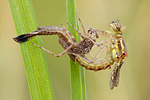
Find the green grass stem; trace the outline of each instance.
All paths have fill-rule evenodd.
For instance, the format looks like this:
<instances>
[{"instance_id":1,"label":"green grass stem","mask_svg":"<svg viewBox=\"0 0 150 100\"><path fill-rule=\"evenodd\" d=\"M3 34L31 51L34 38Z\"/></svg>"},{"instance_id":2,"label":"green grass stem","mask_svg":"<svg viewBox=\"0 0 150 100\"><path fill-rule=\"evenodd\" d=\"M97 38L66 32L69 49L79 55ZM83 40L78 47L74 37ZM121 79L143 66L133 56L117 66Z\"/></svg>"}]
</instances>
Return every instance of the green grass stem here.
<instances>
[{"instance_id":1,"label":"green grass stem","mask_svg":"<svg viewBox=\"0 0 150 100\"><path fill-rule=\"evenodd\" d=\"M38 48L31 43L33 42L41 46L42 46L42 44L41 37L36 37L28 42L22 43L20 45L21 50L24 63L25 67L26 74L31 97L32 100L55 100L55 98L49 73L47 64L45 56L44 51L39 48ZM38 26L37 23L31 0L9 0L9 2L13 17L15 26L16 27L17 35L19 35L30 32L36 30L37 26ZM17 42L16 45L17 46L18 46Z\"/></svg>"},{"instance_id":2,"label":"green grass stem","mask_svg":"<svg viewBox=\"0 0 150 100\"><path fill-rule=\"evenodd\" d=\"M86 100L85 82L84 75L84 71L83 67L79 66L81 65L75 64L71 59L70 62L70 68L71 74L70 72L71 76L71 100ZM67 15L68 23L72 24L74 26L78 29L79 29L78 26L78 19L76 13L77 13L76 10L76 5L75 0L67 0ZM76 31L69 25L68 24L68 29L74 36L76 40L76 41L80 41L80 38Z\"/></svg>"}]
</instances>

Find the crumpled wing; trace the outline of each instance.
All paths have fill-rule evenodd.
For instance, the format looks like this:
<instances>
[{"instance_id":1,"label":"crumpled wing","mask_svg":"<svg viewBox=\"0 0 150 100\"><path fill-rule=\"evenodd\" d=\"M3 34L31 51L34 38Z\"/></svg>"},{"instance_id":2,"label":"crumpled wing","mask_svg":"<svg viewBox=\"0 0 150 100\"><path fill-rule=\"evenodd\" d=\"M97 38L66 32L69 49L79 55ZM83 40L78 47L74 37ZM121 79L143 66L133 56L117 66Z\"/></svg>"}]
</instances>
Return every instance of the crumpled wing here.
<instances>
[{"instance_id":1,"label":"crumpled wing","mask_svg":"<svg viewBox=\"0 0 150 100\"><path fill-rule=\"evenodd\" d=\"M121 66L122 66L124 62L119 62L121 63L116 63L111 72L110 79L110 87L111 91L113 88L118 86L119 84L119 78Z\"/></svg>"}]
</instances>

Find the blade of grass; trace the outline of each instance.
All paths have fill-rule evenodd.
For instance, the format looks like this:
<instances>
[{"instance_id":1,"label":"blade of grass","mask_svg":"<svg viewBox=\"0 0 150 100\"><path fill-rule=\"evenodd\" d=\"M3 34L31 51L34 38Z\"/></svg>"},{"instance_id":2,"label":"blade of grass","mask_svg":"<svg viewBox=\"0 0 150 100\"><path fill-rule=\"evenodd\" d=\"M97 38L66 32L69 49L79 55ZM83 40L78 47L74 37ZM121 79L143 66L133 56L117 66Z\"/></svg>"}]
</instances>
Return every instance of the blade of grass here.
<instances>
[{"instance_id":1,"label":"blade of grass","mask_svg":"<svg viewBox=\"0 0 150 100\"><path fill-rule=\"evenodd\" d=\"M55 100L55 98L53 90L52 85L49 74L46 59L43 50L40 49L33 45L32 42L33 42L42 46L42 42L40 37L37 37L26 43L21 43L20 46L24 62L28 84L30 92L31 98L33 100ZM33 9L31 0L9 0L10 6L12 13L16 29L18 35L25 33L27 33L35 30L37 26L37 23Z\"/></svg>"},{"instance_id":2,"label":"blade of grass","mask_svg":"<svg viewBox=\"0 0 150 100\"><path fill-rule=\"evenodd\" d=\"M80 65L76 64L71 60L70 61L71 78L71 100L86 100L85 82L84 75L84 71L83 67L80 67ZM75 0L67 0L67 15L68 23L70 23L78 29L79 29L78 26L78 19L76 13L77 13L76 11L76 7ZM81 40L80 39L77 33L72 27L68 25L68 29L74 36L76 40L77 41Z\"/></svg>"}]
</instances>

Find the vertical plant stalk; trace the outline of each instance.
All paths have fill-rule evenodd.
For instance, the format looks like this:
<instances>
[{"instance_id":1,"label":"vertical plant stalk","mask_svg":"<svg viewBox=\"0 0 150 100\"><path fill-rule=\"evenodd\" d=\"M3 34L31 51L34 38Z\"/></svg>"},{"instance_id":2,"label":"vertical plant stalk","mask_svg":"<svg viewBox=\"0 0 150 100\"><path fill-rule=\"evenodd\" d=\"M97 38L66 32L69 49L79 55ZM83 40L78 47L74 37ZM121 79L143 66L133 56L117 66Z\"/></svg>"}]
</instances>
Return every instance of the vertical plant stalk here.
<instances>
[{"instance_id":1,"label":"vertical plant stalk","mask_svg":"<svg viewBox=\"0 0 150 100\"><path fill-rule=\"evenodd\" d=\"M33 42L42 46L42 42L40 37L36 37L28 42L22 43L20 45L21 50L24 62L27 79L31 97L32 100L55 100L54 92L53 91L52 84L50 78L47 64L46 59L44 53L44 51L39 48L38 48L31 43ZM33 31L37 28L37 23L33 9L31 0L9 0L10 6L12 13L16 29L18 35L19 35ZM16 42L16 46L18 45Z\"/></svg>"},{"instance_id":2,"label":"vertical plant stalk","mask_svg":"<svg viewBox=\"0 0 150 100\"><path fill-rule=\"evenodd\" d=\"M83 67L79 66L81 65L76 64L71 60L70 61L71 78L71 100L86 100L85 82L84 75L84 71ZM79 29L78 26L78 19L76 13L77 13L76 11L76 7L75 0L67 0L67 15L68 23L72 24L74 26L78 29ZM80 38L76 31L72 27L68 25L68 29L74 36L77 42L78 40L79 42Z\"/></svg>"}]
</instances>

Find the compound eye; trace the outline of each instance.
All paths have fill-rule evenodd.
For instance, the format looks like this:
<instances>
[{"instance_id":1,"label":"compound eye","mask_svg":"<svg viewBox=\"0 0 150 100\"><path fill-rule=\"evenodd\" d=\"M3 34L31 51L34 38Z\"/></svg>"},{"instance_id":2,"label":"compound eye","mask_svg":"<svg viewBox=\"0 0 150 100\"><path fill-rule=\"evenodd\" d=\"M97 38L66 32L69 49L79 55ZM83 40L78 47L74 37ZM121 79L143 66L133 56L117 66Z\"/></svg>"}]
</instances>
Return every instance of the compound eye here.
<instances>
[{"instance_id":1,"label":"compound eye","mask_svg":"<svg viewBox=\"0 0 150 100\"><path fill-rule=\"evenodd\" d=\"M115 23L113 20L112 23Z\"/></svg>"}]
</instances>

